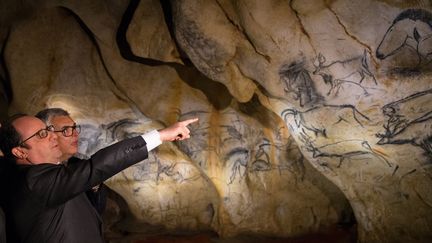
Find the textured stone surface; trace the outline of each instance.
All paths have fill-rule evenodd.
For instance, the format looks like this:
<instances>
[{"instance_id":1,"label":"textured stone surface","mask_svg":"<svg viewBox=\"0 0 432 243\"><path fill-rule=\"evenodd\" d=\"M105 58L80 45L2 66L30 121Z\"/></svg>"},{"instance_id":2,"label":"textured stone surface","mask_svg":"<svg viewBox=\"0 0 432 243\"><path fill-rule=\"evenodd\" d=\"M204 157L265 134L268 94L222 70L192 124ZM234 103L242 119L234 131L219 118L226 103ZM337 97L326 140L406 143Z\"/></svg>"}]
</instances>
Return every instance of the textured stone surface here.
<instances>
[{"instance_id":1,"label":"textured stone surface","mask_svg":"<svg viewBox=\"0 0 432 243\"><path fill-rule=\"evenodd\" d=\"M175 44L171 38L169 31L166 25L163 13L163 10L158 1L152 0L148 1L140 1L130 23L127 27L127 32L126 37L131 47L131 52L137 56L150 58L167 62L177 62L181 63Z\"/></svg>"},{"instance_id":2,"label":"textured stone surface","mask_svg":"<svg viewBox=\"0 0 432 243\"><path fill-rule=\"evenodd\" d=\"M355 216L360 242L424 242L432 239L432 181L430 164L432 160L432 7L430 1L318 1L259 1L255 0L149 1L93 1L86 3L71 1L41 1L32 3L7 1L3 2L1 32L4 60L1 75L5 102L13 97L8 110L34 113L44 107L62 107L69 110L77 121L84 126L79 151L87 155L117 140L194 116L201 118L199 124L191 126L192 140L162 145L146 160L113 177L106 184L124 198L134 218L126 228L134 232L149 232L145 225L159 227L160 231L215 231L220 235L257 234L289 237L316 232L348 220L352 209Z\"/></svg>"}]
</instances>

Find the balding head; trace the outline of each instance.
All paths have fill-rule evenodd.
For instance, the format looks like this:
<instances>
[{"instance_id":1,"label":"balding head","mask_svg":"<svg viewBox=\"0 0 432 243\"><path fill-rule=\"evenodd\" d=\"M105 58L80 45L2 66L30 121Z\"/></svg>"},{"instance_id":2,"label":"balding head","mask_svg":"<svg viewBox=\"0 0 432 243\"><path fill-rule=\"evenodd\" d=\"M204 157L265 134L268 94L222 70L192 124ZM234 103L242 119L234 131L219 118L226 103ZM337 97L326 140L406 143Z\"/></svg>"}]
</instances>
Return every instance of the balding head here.
<instances>
[{"instance_id":1,"label":"balding head","mask_svg":"<svg viewBox=\"0 0 432 243\"><path fill-rule=\"evenodd\" d=\"M16 139L13 141L6 141L6 143L0 142L0 144L3 144L1 148L5 154L12 154L16 159L17 164L27 164L58 163L61 155L57 141L57 136L54 132L48 131L46 125L39 119L35 117L26 115L12 120L8 124L4 124L0 129L1 131L6 125L10 128L12 126L18 134L18 145Z\"/></svg>"}]
</instances>

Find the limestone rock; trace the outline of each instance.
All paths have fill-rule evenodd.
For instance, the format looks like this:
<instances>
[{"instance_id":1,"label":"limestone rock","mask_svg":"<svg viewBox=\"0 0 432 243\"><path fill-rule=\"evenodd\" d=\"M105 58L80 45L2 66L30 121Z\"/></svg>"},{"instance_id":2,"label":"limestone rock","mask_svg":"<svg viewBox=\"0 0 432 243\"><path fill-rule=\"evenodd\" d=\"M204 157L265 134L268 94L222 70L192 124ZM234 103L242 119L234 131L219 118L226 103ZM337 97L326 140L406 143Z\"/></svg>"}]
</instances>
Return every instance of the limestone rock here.
<instances>
[{"instance_id":1,"label":"limestone rock","mask_svg":"<svg viewBox=\"0 0 432 243\"><path fill-rule=\"evenodd\" d=\"M262 1L252 0L226 1L172 1L161 4L156 1L92 1L87 3L52 0L37 4L4 2L1 6L16 6L11 13L3 11L1 28L4 63L2 84L11 83L13 98L8 110L33 113L46 106L66 108L84 126L80 144L80 153L87 155L120 139L191 117L200 117L200 122L191 126L192 138L183 142L163 145L146 160L113 177L106 183L124 198L137 221L128 226L130 231L149 232L144 228L150 224L166 231L195 230L213 230L223 237L247 233L291 237L323 230L344 220L345 216L354 213L360 242L425 242L431 239L432 211L431 150L432 68L432 7L430 1L345 0L329 1Z\"/></svg>"}]
</instances>

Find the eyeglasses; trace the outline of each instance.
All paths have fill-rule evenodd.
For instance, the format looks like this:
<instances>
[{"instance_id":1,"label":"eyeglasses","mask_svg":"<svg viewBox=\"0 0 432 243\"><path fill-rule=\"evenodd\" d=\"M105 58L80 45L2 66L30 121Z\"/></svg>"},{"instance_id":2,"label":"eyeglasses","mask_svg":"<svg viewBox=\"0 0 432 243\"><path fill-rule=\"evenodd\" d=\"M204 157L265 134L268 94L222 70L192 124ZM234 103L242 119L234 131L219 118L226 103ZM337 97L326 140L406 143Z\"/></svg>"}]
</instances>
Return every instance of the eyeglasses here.
<instances>
[{"instance_id":1,"label":"eyeglasses","mask_svg":"<svg viewBox=\"0 0 432 243\"><path fill-rule=\"evenodd\" d=\"M34 134L29 137L21 142L19 145L19 146L23 146L24 143L30 139L36 136L40 139L43 139L47 137L48 136L48 132L54 132L54 126L50 125L45 128L38 131Z\"/></svg>"},{"instance_id":2,"label":"eyeglasses","mask_svg":"<svg viewBox=\"0 0 432 243\"><path fill-rule=\"evenodd\" d=\"M56 132L61 132L64 137L69 137L73 135L74 131L76 131L78 135L80 133L81 129L80 125L74 125L72 126L66 126L61 129L62 130L53 131Z\"/></svg>"}]
</instances>

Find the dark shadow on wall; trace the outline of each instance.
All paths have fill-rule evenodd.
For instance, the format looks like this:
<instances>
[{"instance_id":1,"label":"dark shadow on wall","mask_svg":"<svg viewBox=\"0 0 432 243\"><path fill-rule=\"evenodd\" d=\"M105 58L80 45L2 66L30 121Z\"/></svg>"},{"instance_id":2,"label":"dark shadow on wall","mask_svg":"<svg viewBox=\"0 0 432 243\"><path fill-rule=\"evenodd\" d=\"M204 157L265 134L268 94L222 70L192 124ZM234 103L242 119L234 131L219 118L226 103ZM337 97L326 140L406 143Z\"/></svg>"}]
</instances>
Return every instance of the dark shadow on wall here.
<instances>
[{"instance_id":1,"label":"dark shadow on wall","mask_svg":"<svg viewBox=\"0 0 432 243\"><path fill-rule=\"evenodd\" d=\"M181 59L184 64L185 65L173 62L166 62L149 58L141 57L134 54L127 39L126 34L135 12L141 0L131 0L123 16L118 29L116 37L118 47L123 58L127 60L150 66L168 66L174 68L182 80L192 87L200 90L204 93L211 104L217 109L223 109L230 105L232 98L233 98L226 87L220 83L210 79L200 72L193 64L187 56L187 55L179 46L174 35L170 2L162 0L160 1L164 14L165 22L169 30L171 37L175 44Z\"/></svg>"},{"instance_id":2,"label":"dark shadow on wall","mask_svg":"<svg viewBox=\"0 0 432 243\"><path fill-rule=\"evenodd\" d=\"M5 37L0 37L3 39L2 42L3 44L1 48L0 67L0 118L1 120L5 119L8 115L8 108L13 98L13 94L11 84L10 76L5 60L5 51L7 43L9 38L10 30L8 30L5 35Z\"/></svg>"}]
</instances>

